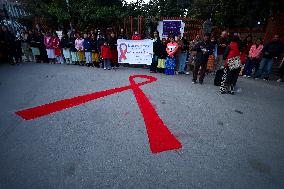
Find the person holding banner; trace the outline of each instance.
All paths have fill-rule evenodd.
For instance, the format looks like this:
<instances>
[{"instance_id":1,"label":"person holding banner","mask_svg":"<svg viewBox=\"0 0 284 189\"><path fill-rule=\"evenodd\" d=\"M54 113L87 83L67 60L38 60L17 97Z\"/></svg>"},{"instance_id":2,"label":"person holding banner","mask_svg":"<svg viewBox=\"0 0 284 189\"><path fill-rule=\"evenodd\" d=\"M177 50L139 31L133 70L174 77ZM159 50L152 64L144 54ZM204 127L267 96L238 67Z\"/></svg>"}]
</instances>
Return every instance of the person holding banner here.
<instances>
[{"instance_id":1,"label":"person holding banner","mask_svg":"<svg viewBox=\"0 0 284 189\"><path fill-rule=\"evenodd\" d=\"M173 36L169 36L170 41L167 45L167 49L166 49L168 56L166 60L165 67L165 74L168 75L174 75L174 71L176 64L176 62L175 55L178 49L178 45L175 41Z\"/></svg>"}]
</instances>

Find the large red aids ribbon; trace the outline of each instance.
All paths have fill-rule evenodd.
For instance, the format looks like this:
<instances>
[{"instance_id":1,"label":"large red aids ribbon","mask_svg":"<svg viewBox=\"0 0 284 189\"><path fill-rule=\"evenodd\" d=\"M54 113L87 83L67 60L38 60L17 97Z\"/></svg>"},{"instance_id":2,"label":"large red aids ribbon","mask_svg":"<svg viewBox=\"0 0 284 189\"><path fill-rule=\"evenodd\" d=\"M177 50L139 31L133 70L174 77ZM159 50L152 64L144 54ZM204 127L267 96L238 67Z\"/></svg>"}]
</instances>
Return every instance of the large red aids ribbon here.
<instances>
[{"instance_id":1,"label":"large red aids ribbon","mask_svg":"<svg viewBox=\"0 0 284 189\"><path fill-rule=\"evenodd\" d=\"M140 86L150 83L154 82L158 79L152 76L142 75L133 75L129 77L130 85L98 92L88 94L67 99L65 99L35 107L23 110L16 112L16 114L26 120L30 120L50 114L59 111L69 108L100 98L127 90L132 89L141 112L143 116L147 131L150 147L152 153L157 153L170 150L178 149L183 146L169 130L157 113L155 109L147 97L144 93L140 88ZM147 80L139 83L135 82L134 78L142 78Z\"/></svg>"}]
</instances>

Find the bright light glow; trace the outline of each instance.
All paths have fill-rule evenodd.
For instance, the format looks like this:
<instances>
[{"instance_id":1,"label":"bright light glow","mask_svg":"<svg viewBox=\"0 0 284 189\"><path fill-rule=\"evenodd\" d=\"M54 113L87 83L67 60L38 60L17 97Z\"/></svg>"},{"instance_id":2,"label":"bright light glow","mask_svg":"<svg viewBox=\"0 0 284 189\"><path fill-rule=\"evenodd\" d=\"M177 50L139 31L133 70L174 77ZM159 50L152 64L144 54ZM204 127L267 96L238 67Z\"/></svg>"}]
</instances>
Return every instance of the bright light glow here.
<instances>
[{"instance_id":1,"label":"bright light glow","mask_svg":"<svg viewBox=\"0 0 284 189\"><path fill-rule=\"evenodd\" d=\"M124 0L128 3L137 2L137 0ZM150 0L144 0L145 3L149 3Z\"/></svg>"}]
</instances>

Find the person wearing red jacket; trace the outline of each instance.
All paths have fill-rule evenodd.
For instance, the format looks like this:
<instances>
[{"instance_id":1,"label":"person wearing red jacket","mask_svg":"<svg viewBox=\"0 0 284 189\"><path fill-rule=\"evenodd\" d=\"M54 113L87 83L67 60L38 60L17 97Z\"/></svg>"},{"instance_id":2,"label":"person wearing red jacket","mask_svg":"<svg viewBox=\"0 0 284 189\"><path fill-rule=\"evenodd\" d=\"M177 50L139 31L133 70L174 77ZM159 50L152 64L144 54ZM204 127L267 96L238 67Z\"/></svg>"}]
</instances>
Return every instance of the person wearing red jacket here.
<instances>
[{"instance_id":1,"label":"person wearing red jacket","mask_svg":"<svg viewBox=\"0 0 284 189\"><path fill-rule=\"evenodd\" d=\"M111 68L111 49L107 42L105 41L103 45L101 47L101 58L103 59L104 63L104 70L108 69L109 71Z\"/></svg>"},{"instance_id":2,"label":"person wearing red jacket","mask_svg":"<svg viewBox=\"0 0 284 189\"><path fill-rule=\"evenodd\" d=\"M53 34L52 47L53 47L56 59L56 62L59 63L63 64L64 63L63 60L62 54L60 46L60 40L57 35L56 33Z\"/></svg>"},{"instance_id":3,"label":"person wearing red jacket","mask_svg":"<svg viewBox=\"0 0 284 189\"><path fill-rule=\"evenodd\" d=\"M225 93L234 94L234 87L237 81L239 73L241 68L241 64L243 64L242 60L241 46L239 38L240 37L233 35L231 41L229 45L225 51L223 59L224 59L224 72L221 83L220 90L221 94L227 94ZM234 65L229 63L232 63L233 61L235 66L231 66Z\"/></svg>"},{"instance_id":4,"label":"person wearing red jacket","mask_svg":"<svg viewBox=\"0 0 284 189\"><path fill-rule=\"evenodd\" d=\"M133 37L132 35L132 40L141 40L141 36L139 35L137 31L135 31Z\"/></svg>"}]
</instances>

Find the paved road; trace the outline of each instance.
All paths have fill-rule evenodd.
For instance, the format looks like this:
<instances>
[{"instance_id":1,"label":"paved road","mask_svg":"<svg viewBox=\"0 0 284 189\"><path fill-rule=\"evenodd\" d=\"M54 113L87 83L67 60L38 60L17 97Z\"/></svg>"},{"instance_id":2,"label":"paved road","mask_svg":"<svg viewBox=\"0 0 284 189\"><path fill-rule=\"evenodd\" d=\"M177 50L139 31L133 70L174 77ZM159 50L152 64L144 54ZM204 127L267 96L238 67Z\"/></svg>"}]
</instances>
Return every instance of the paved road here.
<instances>
[{"instance_id":1,"label":"paved road","mask_svg":"<svg viewBox=\"0 0 284 189\"><path fill-rule=\"evenodd\" d=\"M248 188L265 189L284 188L284 103L283 99L284 89L283 83L256 81L240 78L238 84L240 88L235 96L219 94L218 88L212 85L213 77L207 77L204 85L191 85L191 76L182 75L174 76L169 76L158 74L150 74L148 70L136 68L122 68L118 70L105 71L100 69L66 65L30 64L23 64L18 66L0 65L0 188L6 189L13 188L69 188L219 188ZM129 85L128 77L134 74L145 74L154 76L159 79L155 82L140 87L154 105L158 113L171 131L182 143L182 149L153 154L150 150L144 122L132 91L129 90L89 102L82 105L33 120L27 121L16 115L16 111L75 96L122 86Z\"/></svg>"}]
</instances>

